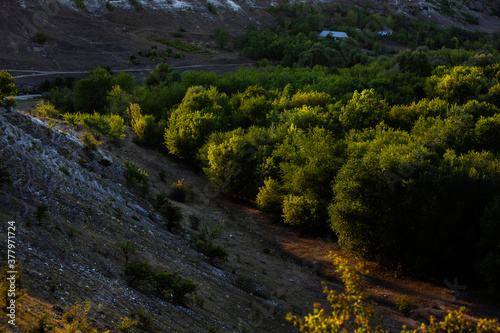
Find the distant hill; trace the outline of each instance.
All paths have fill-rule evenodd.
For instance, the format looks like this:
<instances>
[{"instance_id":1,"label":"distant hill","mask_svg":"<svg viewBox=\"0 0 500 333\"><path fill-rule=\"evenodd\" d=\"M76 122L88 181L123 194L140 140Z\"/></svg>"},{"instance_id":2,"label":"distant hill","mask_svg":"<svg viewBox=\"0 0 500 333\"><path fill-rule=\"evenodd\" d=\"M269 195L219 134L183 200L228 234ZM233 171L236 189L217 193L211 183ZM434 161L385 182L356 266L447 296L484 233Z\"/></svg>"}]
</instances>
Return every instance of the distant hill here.
<instances>
[{"instance_id":1,"label":"distant hill","mask_svg":"<svg viewBox=\"0 0 500 333\"><path fill-rule=\"evenodd\" d=\"M75 70L88 70L97 66L109 65L113 68L124 68L131 55L142 49L147 49L156 44L158 39L180 39L213 52L212 56L198 57L189 56L182 61L172 60L172 64L205 64L219 61L227 63L227 54L221 54L215 47L214 28L226 29L231 36L242 34L249 22L261 27L273 23L275 19L265 10L279 3L273 0L246 0L242 1L224 0L203 1L197 0L74 0L45 1L43 6L36 0L4 0L0 5L0 30L7 32L0 36L0 69ZM443 26L458 26L467 29L491 32L500 31L500 19L498 15L498 1L487 0L462 2L445 0L437 1L355 1L342 1L315 2L316 5L341 6L360 6L381 15L400 14L412 19L429 20Z\"/></svg>"}]
</instances>

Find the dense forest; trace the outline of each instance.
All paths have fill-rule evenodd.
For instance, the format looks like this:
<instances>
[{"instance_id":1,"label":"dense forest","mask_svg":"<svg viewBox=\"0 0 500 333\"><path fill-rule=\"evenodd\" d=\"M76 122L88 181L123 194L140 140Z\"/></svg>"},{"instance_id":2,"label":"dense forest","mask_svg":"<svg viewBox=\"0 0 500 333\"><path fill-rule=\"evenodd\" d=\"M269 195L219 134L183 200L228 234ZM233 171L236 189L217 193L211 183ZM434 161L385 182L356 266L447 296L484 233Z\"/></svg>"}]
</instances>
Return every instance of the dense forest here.
<instances>
[{"instance_id":1,"label":"dense forest","mask_svg":"<svg viewBox=\"0 0 500 333\"><path fill-rule=\"evenodd\" d=\"M62 118L74 125L82 124L90 130L84 136L84 142L91 150L99 146L99 135L111 136L117 145L123 137L124 124L132 126L137 144L155 147L194 164L224 192L253 201L278 222L296 226L300 232L315 232L329 228L335 233L341 246L354 254L419 276L440 277L449 274L464 276L477 283L486 283L494 293L500 291L500 123L500 36L438 26L393 15L381 16L359 9L326 8L323 12L304 4L276 6L270 12L277 15L276 26L259 29L250 25L246 34L233 39L232 44L246 56L259 60L260 68L245 69L219 76L211 72L187 72L182 74L162 62L140 84L124 71L116 75L106 68L96 68L84 79L61 78L41 85L49 92L50 101L40 104L36 111L45 116ZM347 32L350 37L339 41L329 38L319 38L317 31L324 26ZM382 40L409 45L408 49L398 53L383 50ZM392 35L382 38L377 32L385 27L395 29Z\"/></svg>"}]
</instances>

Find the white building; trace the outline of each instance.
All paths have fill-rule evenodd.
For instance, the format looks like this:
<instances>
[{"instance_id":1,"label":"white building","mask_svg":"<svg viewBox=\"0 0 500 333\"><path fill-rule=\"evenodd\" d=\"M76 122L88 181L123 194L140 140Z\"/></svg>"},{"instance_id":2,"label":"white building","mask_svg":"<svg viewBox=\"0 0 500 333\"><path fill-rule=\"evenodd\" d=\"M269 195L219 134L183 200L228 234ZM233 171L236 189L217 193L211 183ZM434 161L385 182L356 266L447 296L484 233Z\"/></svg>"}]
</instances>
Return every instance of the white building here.
<instances>
[{"instance_id":1,"label":"white building","mask_svg":"<svg viewBox=\"0 0 500 333\"><path fill-rule=\"evenodd\" d=\"M319 35L319 37L331 37L335 39L336 40L338 40L342 38L348 38L348 36L345 32L333 31L322 31Z\"/></svg>"}]
</instances>

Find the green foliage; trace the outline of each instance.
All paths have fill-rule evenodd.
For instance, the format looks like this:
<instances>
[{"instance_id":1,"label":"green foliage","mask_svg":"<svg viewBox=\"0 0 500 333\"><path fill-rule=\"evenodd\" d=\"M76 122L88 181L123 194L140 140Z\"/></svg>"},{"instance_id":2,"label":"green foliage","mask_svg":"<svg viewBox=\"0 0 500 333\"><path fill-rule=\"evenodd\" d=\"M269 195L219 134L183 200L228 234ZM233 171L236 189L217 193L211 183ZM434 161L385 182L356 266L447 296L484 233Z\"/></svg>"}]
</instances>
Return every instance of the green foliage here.
<instances>
[{"instance_id":1,"label":"green foliage","mask_svg":"<svg viewBox=\"0 0 500 333\"><path fill-rule=\"evenodd\" d=\"M96 329L92 328L91 324L88 321L87 315L91 308L90 302L87 301L83 303L77 302L65 312L62 316L62 320L64 323L64 327L63 332L72 332L93 333L97 333Z\"/></svg>"},{"instance_id":2,"label":"green foliage","mask_svg":"<svg viewBox=\"0 0 500 333\"><path fill-rule=\"evenodd\" d=\"M452 8L453 2L450 0L439 0L440 10L443 14L447 15L452 17L456 15L455 9L454 11Z\"/></svg>"},{"instance_id":3,"label":"green foliage","mask_svg":"<svg viewBox=\"0 0 500 333\"><path fill-rule=\"evenodd\" d=\"M5 107L8 109L13 108L11 107L16 107L18 103L15 97L10 96L6 98L5 98L3 102Z\"/></svg>"},{"instance_id":4,"label":"green foliage","mask_svg":"<svg viewBox=\"0 0 500 333\"><path fill-rule=\"evenodd\" d=\"M91 113L95 111L102 114L108 106L107 99L108 92L113 89L114 81L114 76L106 70L102 68L97 68L91 71L87 77L78 81L73 91L75 110L84 113Z\"/></svg>"},{"instance_id":5,"label":"green foliage","mask_svg":"<svg viewBox=\"0 0 500 333\"><path fill-rule=\"evenodd\" d=\"M37 117L44 118L46 117L51 118L57 118L59 115L59 113L55 108L50 102L44 100L40 100L36 105L34 112Z\"/></svg>"},{"instance_id":6,"label":"green foliage","mask_svg":"<svg viewBox=\"0 0 500 333\"><path fill-rule=\"evenodd\" d=\"M399 311L405 316L409 316L411 312L412 311L418 308L418 304L419 300L418 297L409 297L406 295L401 295L396 298L396 305Z\"/></svg>"},{"instance_id":7,"label":"green foliage","mask_svg":"<svg viewBox=\"0 0 500 333\"><path fill-rule=\"evenodd\" d=\"M108 115L110 129L107 135L109 137L116 142L120 142L119 141L124 139L125 138L124 129L125 131L125 126L123 118L122 118L118 115L110 115L109 117Z\"/></svg>"},{"instance_id":8,"label":"green foliage","mask_svg":"<svg viewBox=\"0 0 500 333\"><path fill-rule=\"evenodd\" d=\"M486 86L485 78L481 68L475 67L456 66L451 68L438 67L432 76L427 79L426 90L429 96L436 96L441 98L450 103L462 103L470 99L474 99L486 91L483 92Z\"/></svg>"},{"instance_id":9,"label":"green foliage","mask_svg":"<svg viewBox=\"0 0 500 333\"><path fill-rule=\"evenodd\" d=\"M317 218L315 211L315 207L319 204L315 201L307 198L303 196L294 195L290 194L290 195L284 197L283 206L283 212L282 216L285 223L292 225L310 224L313 220Z\"/></svg>"},{"instance_id":10,"label":"green foliage","mask_svg":"<svg viewBox=\"0 0 500 333\"><path fill-rule=\"evenodd\" d=\"M171 114L168 127L165 131L164 137L166 146L170 153L182 158L192 159L192 154L200 148L211 133L220 130L224 130L227 126L227 112L224 106L227 105L227 98L225 94L221 94L213 87L207 90L200 87L192 87L188 89L182 102Z\"/></svg>"},{"instance_id":11,"label":"green foliage","mask_svg":"<svg viewBox=\"0 0 500 333\"><path fill-rule=\"evenodd\" d=\"M173 70L168 64L164 63L159 63L151 72L147 74L144 81L147 86L152 86L157 85L162 83L169 84L180 80L180 75L178 71Z\"/></svg>"},{"instance_id":12,"label":"green foliage","mask_svg":"<svg viewBox=\"0 0 500 333\"><path fill-rule=\"evenodd\" d=\"M333 48L320 43L316 43L311 47L307 50L299 54L298 64L303 67L313 67L317 65L329 67L345 67L345 61L339 51Z\"/></svg>"},{"instance_id":13,"label":"green foliage","mask_svg":"<svg viewBox=\"0 0 500 333\"><path fill-rule=\"evenodd\" d=\"M115 81L115 85L119 86L121 90L129 94L132 94L135 87L136 87L136 83L134 77L130 74L122 71L116 76Z\"/></svg>"},{"instance_id":14,"label":"green foliage","mask_svg":"<svg viewBox=\"0 0 500 333\"><path fill-rule=\"evenodd\" d=\"M131 98L132 96L122 89L120 85L115 85L107 94L107 102L109 106L109 112L113 114L124 118L126 122L130 122L129 114L126 111L131 102Z\"/></svg>"},{"instance_id":15,"label":"green foliage","mask_svg":"<svg viewBox=\"0 0 500 333\"><path fill-rule=\"evenodd\" d=\"M82 9L86 9L86 6L84 2L82 1L84 0L75 0L75 4L77 8Z\"/></svg>"},{"instance_id":16,"label":"green foliage","mask_svg":"<svg viewBox=\"0 0 500 333\"><path fill-rule=\"evenodd\" d=\"M62 112L69 113L74 113L74 102L73 93L71 89L67 87L63 88L53 88L49 93L50 101L54 106L58 110L62 113Z\"/></svg>"},{"instance_id":17,"label":"green foliage","mask_svg":"<svg viewBox=\"0 0 500 333\"><path fill-rule=\"evenodd\" d=\"M347 129L361 129L373 127L377 125L385 119L389 110L389 106L385 101L378 98L374 89L364 90L360 93L355 91L351 100L342 108L342 112L340 116L340 120Z\"/></svg>"},{"instance_id":18,"label":"green foliage","mask_svg":"<svg viewBox=\"0 0 500 333\"><path fill-rule=\"evenodd\" d=\"M8 72L4 71L0 71L0 103L3 103L5 97L9 96L13 96L17 95L18 92L16 87L14 83L14 79Z\"/></svg>"},{"instance_id":19,"label":"green foliage","mask_svg":"<svg viewBox=\"0 0 500 333\"><path fill-rule=\"evenodd\" d=\"M63 119L67 122L74 128L76 129L81 120L81 114L79 113L64 113L66 114L62 114Z\"/></svg>"},{"instance_id":20,"label":"green foliage","mask_svg":"<svg viewBox=\"0 0 500 333\"><path fill-rule=\"evenodd\" d=\"M226 49L229 39L229 34L226 30L219 28L217 28L214 30L215 34L216 45L221 49ZM208 2L207 5L208 7Z\"/></svg>"},{"instance_id":21,"label":"green foliage","mask_svg":"<svg viewBox=\"0 0 500 333\"><path fill-rule=\"evenodd\" d=\"M196 291L197 286L190 278L182 278L177 272L171 273L154 267L146 262L134 261L130 261L125 265L124 276L127 284L133 288L140 290L144 292L151 293L162 299L171 301L184 306L186 301L185 296Z\"/></svg>"},{"instance_id":22,"label":"green foliage","mask_svg":"<svg viewBox=\"0 0 500 333\"><path fill-rule=\"evenodd\" d=\"M208 11L212 13L213 14L217 14L217 10L215 4L209 1L207 3L207 7Z\"/></svg>"},{"instance_id":23,"label":"green foliage","mask_svg":"<svg viewBox=\"0 0 500 333\"><path fill-rule=\"evenodd\" d=\"M329 255L334 261L337 272L341 275L341 279L345 286L345 292L339 293L329 290L324 283L324 291L333 311L329 315L319 303L314 303L314 312L302 318L290 313L286 314L286 319L299 327L301 332L321 333L325 332L371 332L386 333L383 327L383 317L375 312L375 304L368 295L362 292L361 279L368 272L359 265L351 267L347 261L337 256ZM428 324L422 323L418 329L412 330L407 330L406 326L402 326L402 333L421 333L454 332L461 333L472 332L484 333L488 332L495 333L500 332L497 319L481 319L476 323L467 322L464 317L465 307L457 311L449 311L447 316L441 321L437 321L433 315L429 319ZM398 299L409 299L403 296Z\"/></svg>"},{"instance_id":24,"label":"green foliage","mask_svg":"<svg viewBox=\"0 0 500 333\"><path fill-rule=\"evenodd\" d=\"M464 316L465 308L461 307L458 311L449 311L443 321L437 321L435 317L431 316L428 324L422 323L418 329L414 330L407 330L405 325L403 328L402 333L423 333L446 332L450 332L465 333L469 332L486 333L496 333L500 332L500 328L496 319L491 319L481 318L477 323L472 323L465 320Z\"/></svg>"},{"instance_id":25,"label":"green foliage","mask_svg":"<svg viewBox=\"0 0 500 333\"><path fill-rule=\"evenodd\" d=\"M427 53L415 51L405 50L397 55L394 59L395 63L399 65L401 72L410 72L420 76L428 76L431 72L431 65L426 54Z\"/></svg>"},{"instance_id":26,"label":"green foliage","mask_svg":"<svg viewBox=\"0 0 500 333\"><path fill-rule=\"evenodd\" d=\"M140 248L135 242L128 240L127 241L120 243L116 244L119 246L123 253L125 261L125 265L126 264L131 261L132 257L139 252Z\"/></svg>"},{"instance_id":27,"label":"green foliage","mask_svg":"<svg viewBox=\"0 0 500 333\"><path fill-rule=\"evenodd\" d=\"M186 182L185 182L183 178L182 180L178 180L177 182L173 183L169 194L169 198L172 200L179 202L185 202L186 200L187 195L189 194L191 190L191 186Z\"/></svg>"},{"instance_id":28,"label":"green foliage","mask_svg":"<svg viewBox=\"0 0 500 333\"><path fill-rule=\"evenodd\" d=\"M166 272L160 271L156 271L152 277L152 283L155 296L165 299L170 299L174 302L181 305L185 305L185 295L191 293L195 292L197 290L197 286L191 279L187 278L183 278L177 273Z\"/></svg>"},{"instance_id":29,"label":"green foliage","mask_svg":"<svg viewBox=\"0 0 500 333\"><path fill-rule=\"evenodd\" d=\"M258 165L262 163L269 154L271 146L275 140L273 130L270 131L263 128L251 127L246 131L240 128L226 133L214 133L200 151L200 159L203 161L204 169L203 169L209 180L219 187L223 191L235 195L241 195L249 197L253 196L257 193L260 183L259 176L256 171Z\"/></svg>"},{"instance_id":30,"label":"green foliage","mask_svg":"<svg viewBox=\"0 0 500 333\"><path fill-rule=\"evenodd\" d=\"M362 292L361 281L362 275L368 273L359 265L352 269L346 260L337 256L329 255L334 262L337 271L340 275L342 281L345 286L345 290L341 293L337 293L333 290L329 290L324 283L323 292L327 295L327 299L331 306L332 310L331 315L318 303L314 303L314 312L302 318L296 316L291 313L287 313L286 319L299 327L301 332L347 332L349 328L354 328L354 332L364 332L383 333L387 332L382 328L382 319L375 311L375 303L370 299L368 295Z\"/></svg>"},{"instance_id":31,"label":"green foliage","mask_svg":"<svg viewBox=\"0 0 500 333\"><path fill-rule=\"evenodd\" d=\"M332 98L329 94L322 92L313 91L309 92L303 92L299 90L292 98L292 101L300 106L306 105L312 107L320 106L325 107L328 103L332 102Z\"/></svg>"},{"instance_id":32,"label":"green foliage","mask_svg":"<svg viewBox=\"0 0 500 333\"><path fill-rule=\"evenodd\" d=\"M47 314L43 315L38 319L37 326L34 327L29 330L28 329L28 333L47 333L52 332L54 331L54 327L49 324L49 317Z\"/></svg>"},{"instance_id":33,"label":"green foliage","mask_svg":"<svg viewBox=\"0 0 500 333\"><path fill-rule=\"evenodd\" d=\"M10 183L12 182L11 177L8 166L6 165L4 160L1 157L0 160L0 184L5 183L9 184Z\"/></svg>"},{"instance_id":34,"label":"green foliage","mask_svg":"<svg viewBox=\"0 0 500 333\"><path fill-rule=\"evenodd\" d=\"M139 11L143 9L143 7L141 3L136 0L129 0L130 4L133 6L136 11Z\"/></svg>"},{"instance_id":35,"label":"green foliage","mask_svg":"<svg viewBox=\"0 0 500 333\"><path fill-rule=\"evenodd\" d=\"M84 131L86 132L83 132L80 138L80 140L83 144L86 150L90 152L98 150L96 149L103 143L100 141L98 141L92 133L88 131Z\"/></svg>"},{"instance_id":36,"label":"green foliage","mask_svg":"<svg viewBox=\"0 0 500 333\"><path fill-rule=\"evenodd\" d=\"M124 333L131 333L136 331L134 327L135 327L139 324L137 323L139 322L130 320L130 318L126 317L122 317L119 321L115 327L118 330Z\"/></svg>"},{"instance_id":37,"label":"green foliage","mask_svg":"<svg viewBox=\"0 0 500 333\"><path fill-rule=\"evenodd\" d=\"M259 191L256 198L257 207L261 210L268 213L272 214L275 218L281 215L283 202L283 191L282 187L279 182L271 178L267 178L264 182L263 186L259 188Z\"/></svg>"},{"instance_id":38,"label":"green foliage","mask_svg":"<svg viewBox=\"0 0 500 333\"><path fill-rule=\"evenodd\" d=\"M157 196L157 200L155 206L158 212L164 217L166 221L165 223L165 227L169 232L173 232L180 228L180 223L183 217L181 208L173 205L166 197L165 193L161 193Z\"/></svg>"},{"instance_id":39,"label":"green foliage","mask_svg":"<svg viewBox=\"0 0 500 333\"><path fill-rule=\"evenodd\" d=\"M106 7L109 11L113 11L115 8L108 0L106 3Z\"/></svg>"},{"instance_id":40,"label":"green foliage","mask_svg":"<svg viewBox=\"0 0 500 333\"><path fill-rule=\"evenodd\" d=\"M466 22L473 25L477 25L479 24L479 20L478 17L468 13L462 12L461 13L461 14Z\"/></svg>"},{"instance_id":41,"label":"green foliage","mask_svg":"<svg viewBox=\"0 0 500 333\"><path fill-rule=\"evenodd\" d=\"M478 150L500 151L500 113L493 115L495 116L484 118L486 117L481 117L476 123L474 130L475 139L477 143Z\"/></svg>"},{"instance_id":42,"label":"green foliage","mask_svg":"<svg viewBox=\"0 0 500 333\"><path fill-rule=\"evenodd\" d=\"M445 101L438 98L432 99L434 100L422 99L417 103L413 102L409 105L394 105L389 112L388 123L396 128L404 129L408 131L411 129L419 118L438 117L443 117L446 115L450 105Z\"/></svg>"},{"instance_id":43,"label":"green foliage","mask_svg":"<svg viewBox=\"0 0 500 333\"><path fill-rule=\"evenodd\" d=\"M41 224L43 219L44 219L47 217L49 208L48 206L43 204L38 204L40 205L37 205L34 213L33 214L34 218L38 221L39 224Z\"/></svg>"},{"instance_id":44,"label":"green foliage","mask_svg":"<svg viewBox=\"0 0 500 333\"><path fill-rule=\"evenodd\" d=\"M149 176L147 172L141 169L132 161L125 161L124 164L126 168L125 172L124 170L124 175L126 180L128 184L132 185L137 184L143 184L148 182L148 180Z\"/></svg>"},{"instance_id":45,"label":"green foliage","mask_svg":"<svg viewBox=\"0 0 500 333\"><path fill-rule=\"evenodd\" d=\"M152 331L153 327L153 321L150 315L149 315L142 309L138 311L132 311L129 315L133 318L137 318L138 320L138 327L147 331Z\"/></svg>"},{"instance_id":46,"label":"green foliage","mask_svg":"<svg viewBox=\"0 0 500 333\"><path fill-rule=\"evenodd\" d=\"M154 269L149 263L145 262L137 261L133 260L125 263L124 270L124 278L127 284L131 287L135 289L143 290L147 290L148 284L151 278L154 273Z\"/></svg>"},{"instance_id":47,"label":"green foliage","mask_svg":"<svg viewBox=\"0 0 500 333\"><path fill-rule=\"evenodd\" d=\"M130 106L127 110L127 114L130 116L131 120L132 127L135 133L134 137L134 141L139 144L153 146L160 145L162 137L161 128L157 126L155 119L152 115L142 115L141 107L137 104L130 104Z\"/></svg>"},{"instance_id":48,"label":"green foliage","mask_svg":"<svg viewBox=\"0 0 500 333\"><path fill-rule=\"evenodd\" d=\"M209 226L208 224L204 224L198 234L191 236L190 243L193 248L207 256L211 264L214 265L218 263L226 260L228 255L227 250L223 247L215 243L215 240L221 236L223 228L223 223L213 226Z\"/></svg>"},{"instance_id":49,"label":"green foliage","mask_svg":"<svg viewBox=\"0 0 500 333\"><path fill-rule=\"evenodd\" d=\"M186 42L178 40L171 41L163 39L158 39L157 41L168 46L178 49L185 52L192 53L207 54L211 54L213 53L207 50L204 50L195 45L187 44Z\"/></svg>"},{"instance_id":50,"label":"green foliage","mask_svg":"<svg viewBox=\"0 0 500 333\"><path fill-rule=\"evenodd\" d=\"M34 38L35 42L42 45L46 43L48 39L48 35L42 31L39 31L34 34Z\"/></svg>"}]
</instances>

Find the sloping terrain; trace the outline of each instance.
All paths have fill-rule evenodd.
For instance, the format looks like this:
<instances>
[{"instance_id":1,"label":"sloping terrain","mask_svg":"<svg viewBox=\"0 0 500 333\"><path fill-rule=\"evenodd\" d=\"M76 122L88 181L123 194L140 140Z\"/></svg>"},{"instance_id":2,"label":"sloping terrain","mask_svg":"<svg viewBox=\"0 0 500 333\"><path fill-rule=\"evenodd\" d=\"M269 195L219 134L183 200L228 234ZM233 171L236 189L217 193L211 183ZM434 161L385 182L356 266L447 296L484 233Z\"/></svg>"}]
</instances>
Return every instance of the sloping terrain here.
<instances>
[{"instance_id":1,"label":"sloping terrain","mask_svg":"<svg viewBox=\"0 0 500 333\"><path fill-rule=\"evenodd\" d=\"M240 207L230 203L200 177L157 152L144 150L131 143L129 133L128 142L120 147L109 146L90 158L72 135L52 130L35 118L22 114L1 112L1 155L9 166L13 184L2 187L0 216L3 221L14 220L17 224L17 236L18 260L22 261L24 269L24 283L29 295L66 309L76 301L90 300L93 306L92 317L102 328L112 328L118 319L142 308L150 315L161 332L204 332L212 326L221 332L248 331L290 331L290 326L284 319L285 312L293 310L305 313L315 299L321 299L320 280L306 268L288 261L275 244L268 244L270 238L253 216ZM198 286L197 296L189 297L188 307L178 306L136 291L127 286L122 277L124 260L117 243L132 240L142 248L139 256L154 266L191 278ZM185 217L183 231L175 235L164 230L162 218L153 211L150 201L133 192L123 184L123 161L133 159L151 175L152 193L168 190L173 181L182 178L193 186L193 199L185 204L179 204ZM200 225L224 222L222 243L229 252L228 262L217 267L210 265L204 257L188 245L188 240L198 227L190 225L190 216L198 216ZM49 206L48 216L39 223L33 216L36 206L42 204ZM34 319L40 315L32 303L26 303ZM161 182L157 177L160 170L165 170L167 182ZM112 166L105 167L98 163L103 158L111 160ZM56 319L56 313L52 308L49 313Z\"/></svg>"},{"instance_id":2,"label":"sloping terrain","mask_svg":"<svg viewBox=\"0 0 500 333\"><path fill-rule=\"evenodd\" d=\"M129 68L126 63L131 55L136 55L138 50L149 50L154 44L163 52L166 47L158 43L158 39L179 39L212 52L212 54L195 54L182 52L185 58L181 59L168 58L168 63L177 66L199 65L210 70L210 64L236 64L250 62L238 58L237 52L222 51L216 47L214 28L224 28L232 36L241 35L249 22L259 26L265 26L274 23L274 18L265 10L279 2L264 0L249 0L245 1L219 0L210 1L213 6L210 12L205 0L139 0L135 1L123 0L108 1L104 0L62 0L58 1L40 0L5 0L0 3L0 31L5 32L0 35L0 70L7 70L20 79L15 82L23 90L30 90L36 84L49 77L40 75L27 78L29 71L49 71L70 72L87 71L98 66L109 66L116 71ZM471 30L479 30L492 33L500 31L500 17L490 15L498 6L498 1L491 0L471 1L373 1L354 4L350 1L336 0L331 4L346 7L354 5L364 7L381 15L392 13L404 15L411 19L422 19L435 22L442 26L458 26ZM138 70L155 68L156 63L147 60L131 67ZM37 32L43 33L48 39L42 43L35 38ZM466 19L477 19L477 25L470 24ZM141 10L135 10L134 3L141 6Z\"/></svg>"},{"instance_id":3,"label":"sloping terrain","mask_svg":"<svg viewBox=\"0 0 500 333\"><path fill-rule=\"evenodd\" d=\"M130 128L123 143L119 147L105 141L97 153L88 154L78 140L79 133L63 123L50 125L24 113L0 110L0 157L8 167L13 184L2 184L0 190L0 215L2 230L6 231L7 221L16 221L17 258L22 264L24 273L22 283L27 292L18 308L18 328L13 330L7 325L5 316L0 316L0 327L7 332L26 332L42 314L49 314L52 323L60 323L61 309L67 309L76 302L90 301L93 306L88 318L99 329L112 329L120 318L142 309L153 321L153 331L164 332L289 332L294 330L284 318L287 311L302 315L311 312L313 302L327 303L321 292L321 280L328 279L329 288L341 290L327 256L330 251L339 252L338 246L329 239L298 238L294 232L272 223L268 217L250 207L236 203L221 193L195 171L158 151L142 148L133 143ZM392 332L399 332L402 323L414 328L432 314L442 319L447 310L467 305L469 319L480 316L499 317L495 307L475 298L453 284L438 286L409 279L373 265L366 287L380 305L378 309L386 318L385 327ZM198 287L196 293L188 295L186 306L177 305L133 289L126 284L123 272L125 259L118 244L128 240L135 242L141 249L136 257L164 270L191 278ZM191 185L192 191L185 203L173 203L183 211L182 229L174 234L164 228L165 220L152 208L153 199L158 192L169 192L172 183L182 178ZM222 222L224 226L220 242L228 251L228 261L215 266L189 245L189 239L198 233L203 223L213 226ZM146 197L127 185L123 175L125 161L133 161L150 175L151 192ZM419 308L409 318L402 317L394 308L395 299L402 294L420 296ZM37 220L35 212L38 205L45 205L49 208L47 216ZM110 166L103 166L103 158L112 162Z\"/></svg>"}]
</instances>

